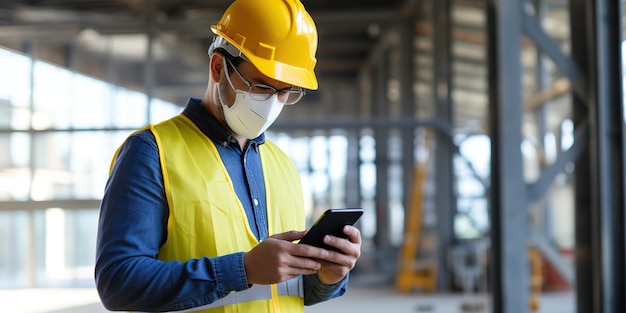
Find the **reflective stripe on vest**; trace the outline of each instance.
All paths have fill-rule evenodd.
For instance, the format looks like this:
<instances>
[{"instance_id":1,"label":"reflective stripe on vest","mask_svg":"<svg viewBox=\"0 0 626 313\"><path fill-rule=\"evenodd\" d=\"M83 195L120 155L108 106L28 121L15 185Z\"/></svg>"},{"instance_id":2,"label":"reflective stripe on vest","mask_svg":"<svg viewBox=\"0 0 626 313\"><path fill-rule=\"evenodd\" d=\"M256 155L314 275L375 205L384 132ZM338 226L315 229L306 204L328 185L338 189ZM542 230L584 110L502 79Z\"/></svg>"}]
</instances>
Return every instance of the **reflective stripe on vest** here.
<instances>
[{"instance_id":1,"label":"reflective stripe on vest","mask_svg":"<svg viewBox=\"0 0 626 313\"><path fill-rule=\"evenodd\" d=\"M259 285L257 284L248 289L242 291L232 292L223 298L217 300L210 304L185 310L177 311L169 311L178 313L193 312L220 307L233 304L241 303L258 300L267 300L272 298L271 285ZM299 277L280 283L276 284L277 290L279 296L296 296L304 299L303 283L302 276L297 276Z\"/></svg>"}]
</instances>

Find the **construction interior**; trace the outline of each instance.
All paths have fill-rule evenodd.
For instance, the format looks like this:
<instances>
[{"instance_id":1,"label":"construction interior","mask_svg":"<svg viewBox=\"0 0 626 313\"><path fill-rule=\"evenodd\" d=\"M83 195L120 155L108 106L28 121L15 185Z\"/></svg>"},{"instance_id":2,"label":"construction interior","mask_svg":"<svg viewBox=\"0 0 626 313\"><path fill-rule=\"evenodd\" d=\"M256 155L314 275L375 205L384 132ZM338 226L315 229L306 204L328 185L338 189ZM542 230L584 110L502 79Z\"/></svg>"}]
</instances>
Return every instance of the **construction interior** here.
<instances>
[{"instance_id":1,"label":"construction interior","mask_svg":"<svg viewBox=\"0 0 626 313\"><path fill-rule=\"evenodd\" d=\"M316 70L320 87L294 106L286 107L266 134L293 158L302 175L309 223L327 208L362 207L366 212L358 224L364 239L362 256L351 276L351 290L361 290L384 305L360 309L358 298L337 299L336 312L351 308L365 312L527 312L626 313L625 119L623 80L624 0L302 0L316 23L319 35ZM208 81L208 47L213 36L209 26L217 22L231 0L1 0L0 13L0 312L106 312L99 303L71 302L52 305L54 299L65 299L63 291L92 294L97 213L113 152L130 132L179 113L189 97L202 97ZM332 302L305 309L309 312L334 312ZM28 304L29 292L39 295L54 291L54 296ZM454 309L444 309L447 302L454 303Z\"/></svg>"}]
</instances>

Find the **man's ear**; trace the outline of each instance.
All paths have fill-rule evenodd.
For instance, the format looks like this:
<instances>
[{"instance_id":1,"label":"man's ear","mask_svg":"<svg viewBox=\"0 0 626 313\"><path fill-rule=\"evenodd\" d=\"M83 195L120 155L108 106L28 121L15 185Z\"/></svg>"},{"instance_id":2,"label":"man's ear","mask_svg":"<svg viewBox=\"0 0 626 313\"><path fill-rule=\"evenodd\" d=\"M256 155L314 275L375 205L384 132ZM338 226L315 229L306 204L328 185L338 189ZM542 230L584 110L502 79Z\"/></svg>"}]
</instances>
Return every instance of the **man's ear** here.
<instances>
[{"instance_id":1,"label":"man's ear","mask_svg":"<svg viewBox=\"0 0 626 313\"><path fill-rule=\"evenodd\" d=\"M219 82L220 76L223 69L224 63L224 57L218 52L216 52L211 55L209 67L210 71L210 75L211 79L215 82Z\"/></svg>"}]
</instances>

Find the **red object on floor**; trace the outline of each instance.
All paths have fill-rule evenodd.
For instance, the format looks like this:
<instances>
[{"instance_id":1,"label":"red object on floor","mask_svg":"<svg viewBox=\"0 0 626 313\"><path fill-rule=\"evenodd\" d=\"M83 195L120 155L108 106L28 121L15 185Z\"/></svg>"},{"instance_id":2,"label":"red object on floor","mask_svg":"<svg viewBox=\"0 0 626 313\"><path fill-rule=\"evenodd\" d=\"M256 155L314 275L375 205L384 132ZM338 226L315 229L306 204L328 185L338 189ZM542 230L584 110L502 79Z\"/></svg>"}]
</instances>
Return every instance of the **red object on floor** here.
<instances>
[{"instance_id":1,"label":"red object on floor","mask_svg":"<svg viewBox=\"0 0 626 313\"><path fill-rule=\"evenodd\" d=\"M549 291L567 291L572 290L572 287L548 261L547 259L543 258L543 270L544 284L543 289ZM573 270L574 264L574 251L571 249L561 249L561 254L565 259L569 260Z\"/></svg>"}]
</instances>

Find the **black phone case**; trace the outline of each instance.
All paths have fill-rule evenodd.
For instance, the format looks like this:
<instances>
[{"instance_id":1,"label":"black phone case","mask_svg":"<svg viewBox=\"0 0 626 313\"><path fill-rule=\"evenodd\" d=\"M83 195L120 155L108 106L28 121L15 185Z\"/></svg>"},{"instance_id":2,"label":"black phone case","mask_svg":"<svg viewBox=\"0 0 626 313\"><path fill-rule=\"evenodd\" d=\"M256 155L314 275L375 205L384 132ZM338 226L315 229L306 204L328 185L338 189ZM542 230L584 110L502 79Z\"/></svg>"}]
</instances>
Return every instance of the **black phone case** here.
<instances>
[{"instance_id":1,"label":"black phone case","mask_svg":"<svg viewBox=\"0 0 626 313\"><path fill-rule=\"evenodd\" d=\"M347 208L345 209L330 209L324 212L311 227L307 233L302 238L299 243L306 244L330 250L337 251L337 249L323 243L323 239L325 235L331 235L342 238L348 238L343 232L343 227L346 225L353 225L360 218L363 213L362 208Z\"/></svg>"}]
</instances>

